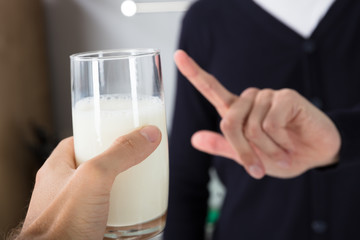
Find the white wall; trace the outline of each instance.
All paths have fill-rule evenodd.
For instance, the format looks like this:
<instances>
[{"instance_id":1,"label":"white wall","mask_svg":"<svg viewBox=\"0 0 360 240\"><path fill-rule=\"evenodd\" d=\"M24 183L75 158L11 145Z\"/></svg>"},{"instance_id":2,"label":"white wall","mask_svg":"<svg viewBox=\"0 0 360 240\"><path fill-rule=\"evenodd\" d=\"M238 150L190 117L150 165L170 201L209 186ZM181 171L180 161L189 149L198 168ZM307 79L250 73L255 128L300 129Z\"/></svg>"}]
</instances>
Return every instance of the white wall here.
<instances>
[{"instance_id":1,"label":"white wall","mask_svg":"<svg viewBox=\"0 0 360 240\"><path fill-rule=\"evenodd\" d=\"M132 17L126 17L120 12L120 7L123 0L44 0L46 16L48 46L50 69L50 76L52 80L53 112L57 134L62 138L72 135L70 81L70 64L69 55L79 52L106 49L129 48L139 48L146 47L157 48L161 50L161 55L163 76L169 128L173 109L175 75L176 71L172 56L177 46L181 22L184 13L164 13L138 14ZM148 2L149 0L138 0L136 2ZM155 0L158 2L165 0Z\"/></svg>"}]
</instances>

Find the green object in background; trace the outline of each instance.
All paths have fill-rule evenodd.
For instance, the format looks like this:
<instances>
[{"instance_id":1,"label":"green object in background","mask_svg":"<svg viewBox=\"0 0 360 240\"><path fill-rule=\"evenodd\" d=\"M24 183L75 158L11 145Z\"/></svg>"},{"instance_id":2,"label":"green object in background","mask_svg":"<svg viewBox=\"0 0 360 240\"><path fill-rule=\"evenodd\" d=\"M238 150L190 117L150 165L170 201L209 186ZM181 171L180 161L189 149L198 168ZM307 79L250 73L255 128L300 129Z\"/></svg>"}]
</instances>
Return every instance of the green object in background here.
<instances>
[{"instance_id":1,"label":"green object in background","mask_svg":"<svg viewBox=\"0 0 360 240\"><path fill-rule=\"evenodd\" d=\"M220 213L220 209L216 208L211 208L211 206L208 210L206 221L206 226L205 228L206 238L204 239L208 240L212 239L213 231L214 233L216 223L218 220Z\"/></svg>"},{"instance_id":2,"label":"green object in background","mask_svg":"<svg viewBox=\"0 0 360 240\"><path fill-rule=\"evenodd\" d=\"M210 181L208 187L209 192L208 207L205 230L206 238L204 239L208 240L212 239L212 236L215 229L216 224L220 216L223 202L226 193L226 189L225 188L221 182L214 168L209 169Z\"/></svg>"},{"instance_id":3,"label":"green object in background","mask_svg":"<svg viewBox=\"0 0 360 240\"><path fill-rule=\"evenodd\" d=\"M220 213L221 212L217 209L213 208L209 208L206 221L207 224L215 224L217 221L219 217Z\"/></svg>"}]
</instances>

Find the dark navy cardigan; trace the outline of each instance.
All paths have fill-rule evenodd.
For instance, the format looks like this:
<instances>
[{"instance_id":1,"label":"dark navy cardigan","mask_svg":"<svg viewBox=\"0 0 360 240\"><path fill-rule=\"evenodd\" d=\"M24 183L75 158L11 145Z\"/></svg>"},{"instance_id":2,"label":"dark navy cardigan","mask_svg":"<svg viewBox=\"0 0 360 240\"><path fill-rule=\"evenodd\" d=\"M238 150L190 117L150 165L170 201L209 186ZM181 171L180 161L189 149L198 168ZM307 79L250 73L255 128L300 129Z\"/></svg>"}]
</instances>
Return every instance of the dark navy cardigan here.
<instances>
[{"instance_id":1,"label":"dark navy cardigan","mask_svg":"<svg viewBox=\"0 0 360 240\"><path fill-rule=\"evenodd\" d=\"M191 135L199 129L208 129L219 131L220 118L213 107L179 74L178 80L176 105L170 140L170 190L168 220L165 232L165 240L200 240L204 238L204 225L207 209L207 200L208 168L214 166L227 191L220 217L217 224L213 239L220 240L238 239L243 240L293 240L322 239L331 240L360 239L360 0L336 0L309 39L305 39L283 24L250 0L200 0L193 5L184 18L180 42L180 48L185 50L205 69L215 76L232 92L239 94L248 87L269 88L276 89L291 88L296 90L328 114L335 123L341 133L342 141L339 164L321 169L313 169L298 177L290 179L279 179L267 177L261 180L255 180L248 176L240 165L231 160L207 155L192 148L190 141Z\"/></svg>"}]
</instances>

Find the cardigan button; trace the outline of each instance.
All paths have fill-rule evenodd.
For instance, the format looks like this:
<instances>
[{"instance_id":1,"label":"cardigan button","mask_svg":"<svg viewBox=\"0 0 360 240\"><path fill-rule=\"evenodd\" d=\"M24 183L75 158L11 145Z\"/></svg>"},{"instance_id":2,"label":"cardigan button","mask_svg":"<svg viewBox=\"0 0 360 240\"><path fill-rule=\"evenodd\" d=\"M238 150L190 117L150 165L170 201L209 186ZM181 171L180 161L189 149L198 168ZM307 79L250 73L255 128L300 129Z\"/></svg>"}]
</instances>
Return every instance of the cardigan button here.
<instances>
[{"instance_id":1,"label":"cardigan button","mask_svg":"<svg viewBox=\"0 0 360 240\"><path fill-rule=\"evenodd\" d=\"M327 225L326 222L319 220L314 220L311 224L311 226L312 230L316 233L321 234L325 233L327 229Z\"/></svg>"},{"instance_id":2,"label":"cardigan button","mask_svg":"<svg viewBox=\"0 0 360 240\"><path fill-rule=\"evenodd\" d=\"M316 49L316 46L314 41L312 40L306 40L303 44L303 50L304 52L309 54L313 53Z\"/></svg>"}]
</instances>

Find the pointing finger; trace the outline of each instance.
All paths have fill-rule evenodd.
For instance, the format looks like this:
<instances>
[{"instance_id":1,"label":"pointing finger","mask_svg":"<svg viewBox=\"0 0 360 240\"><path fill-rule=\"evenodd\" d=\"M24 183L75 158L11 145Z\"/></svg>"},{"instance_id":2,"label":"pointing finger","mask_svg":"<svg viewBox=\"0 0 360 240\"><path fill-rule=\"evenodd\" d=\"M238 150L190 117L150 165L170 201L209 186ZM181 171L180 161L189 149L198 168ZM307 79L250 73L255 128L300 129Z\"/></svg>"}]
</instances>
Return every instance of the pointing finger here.
<instances>
[{"instance_id":1,"label":"pointing finger","mask_svg":"<svg viewBox=\"0 0 360 240\"><path fill-rule=\"evenodd\" d=\"M217 110L219 114L223 117L230 106L236 98L236 96L230 92L214 77L210 74L205 71L191 58L182 50L176 51L174 56L175 62L179 70L193 85L197 89Z\"/></svg>"}]
</instances>

